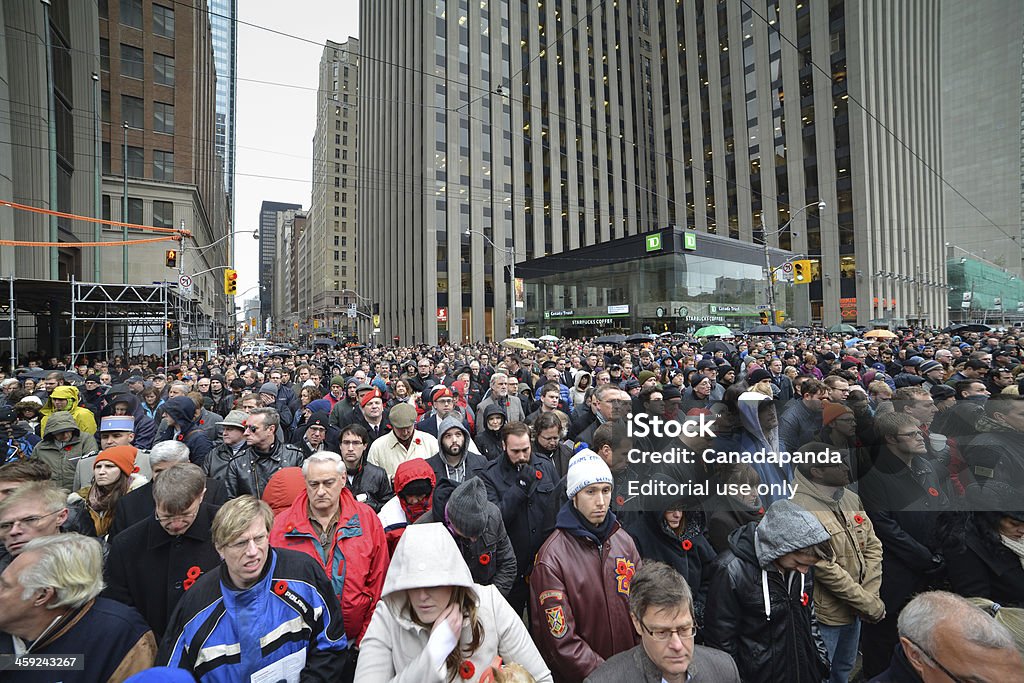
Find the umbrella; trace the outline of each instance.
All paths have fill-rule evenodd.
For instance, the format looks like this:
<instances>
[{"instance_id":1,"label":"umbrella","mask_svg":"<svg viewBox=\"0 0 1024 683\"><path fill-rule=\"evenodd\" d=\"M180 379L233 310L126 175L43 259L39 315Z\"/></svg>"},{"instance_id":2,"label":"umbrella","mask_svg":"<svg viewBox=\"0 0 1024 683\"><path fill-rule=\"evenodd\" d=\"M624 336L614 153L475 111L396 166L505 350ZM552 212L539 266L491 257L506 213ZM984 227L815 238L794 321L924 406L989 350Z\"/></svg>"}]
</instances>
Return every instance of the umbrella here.
<instances>
[{"instance_id":1,"label":"umbrella","mask_svg":"<svg viewBox=\"0 0 1024 683\"><path fill-rule=\"evenodd\" d=\"M75 384L79 384L84 383L85 379L80 374L70 371L64 372L65 381Z\"/></svg>"},{"instance_id":2,"label":"umbrella","mask_svg":"<svg viewBox=\"0 0 1024 683\"><path fill-rule=\"evenodd\" d=\"M876 329L865 332L863 336L866 339L894 339L899 336L894 333L885 329Z\"/></svg>"},{"instance_id":3,"label":"umbrella","mask_svg":"<svg viewBox=\"0 0 1024 683\"><path fill-rule=\"evenodd\" d=\"M731 330L725 326L717 325L712 325L701 328L696 331L694 336L699 337L730 337L734 336Z\"/></svg>"},{"instance_id":4,"label":"umbrella","mask_svg":"<svg viewBox=\"0 0 1024 683\"><path fill-rule=\"evenodd\" d=\"M978 333L989 332L992 328L988 325L977 323L956 323L942 330L945 333L951 333L974 332Z\"/></svg>"},{"instance_id":5,"label":"umbrella","mask_svg":"<svg viewBox=\"0 0 1024 683\"><path fill-rule=\"evenodd\" d=\"M291 354L289 351L281 350L277 350L267 355L271 358L277 357L284 358L288 358Z\"/></svg>"},{"instance_id":6,"label":"umbrella","mask_svg":"<svg viewBox=\"0 0 1024 683\"><path fill-rule=\"evenodd\" d=\"M548 342L555 342L559 341L559 337L552 335L544 335L539 337L539 341Z\"/></svg>"},{"instance_id":7,"label":"umbrella","mask_svg":"<svg viewBox=\"0 0 1024 683\"><path fill-rule=\"evenodd\" d=\"M626 336L621 334L611 334L609 335L604 335L591 340L595 343L604 344L624 344L627 340Z\"/></svg>"},{"instance_id":8,"label":"umbrella","mask_svg":"<svg viewBox=\"0 0 1024 683\"><path fill-rule=\"evenodd\" d=\"M295 353L299 356L306 355L313 355L317 352L311 349L301 349Z\"/></svg>"},{"instance_id":9,"label":"umbrella","mask_svg":"<svg viewBox=\"0 0 1024 683\"><path fill-rule=\"evenodd\" d=\"M536 349L535 345L527 339L523 338L509 338L502 341L501 345L507 348L529 351L535 351Z\"/></svg>"},{"instance_id":10,"label":"umbrella","mask_svg":"<svg viewBox=\"0 0 1024 683\"><path fill-rule=\"evenodd\" d=\"M841 323L832 326L827 330L829 334L856 334L857 331L855 327L849 324Z\"/></svg>"},{"instance_id":11,"label":"umbrella","mask_svg":"<svg viewBox=\"0 0 1024 683\"><path fill-rule=\"evenodd\" d=\"M18 380L22 380L29 378L36 380L40 380L44 378L49 371L39 368L28 370L18 375Z\"/></svg>"},{"instance_id":12,"label":"umbrella","mask_svg":"<svg viewBox=\"0 0 1024 683\"><path fill-rule=\"evenodd\" d=\"M625 338L625 343L645 343L654 341L658 338L653 334L637 333L638 334L633 334Z\"/></svg>"},{"instance_id":13,"label":"umbrella","mask_svg":"<svg viewBox=\"0 0 1024 683\"><path fill-rule=\"evenodd\" d=\"M767 324L753 326L753 327L746 331L746 335L758 336L777 335L786 334L785 330L779 326Z\"/></svg>"},{"instance_id":14,"label":"umbrella","mask_svg":"<svg viewBox=\"0 0 1024 683\"><path fill-rule=\"evenodd\" d=\"M312 346L323 346L336 347L337 343L335 340L327 338L320 338L312 340Z\"/></svg>"},{"instance_id":15,"label":"umbrella","mask_svg":"<svg viewBox=\"0 0 1024 683\"><path fill-rule=\"evenodd\" d=\"M849 348L855 345L864 341L863 339L856 337L849 339L844 342L844 347Z\"/></svg>"},{"instance_id":16,"label":"umbrella","mask_svg":"<svg viewBox=\"0 0 1024 683\"><path fill-rule=\"evenodd\" d=\"M735 351L735 347L733 345L721 340L712 340L705 344L702 349L702 353L708 354L712 354L718 351L722 351L724 353L731 353Z\"/></svg>"}]
</instances>

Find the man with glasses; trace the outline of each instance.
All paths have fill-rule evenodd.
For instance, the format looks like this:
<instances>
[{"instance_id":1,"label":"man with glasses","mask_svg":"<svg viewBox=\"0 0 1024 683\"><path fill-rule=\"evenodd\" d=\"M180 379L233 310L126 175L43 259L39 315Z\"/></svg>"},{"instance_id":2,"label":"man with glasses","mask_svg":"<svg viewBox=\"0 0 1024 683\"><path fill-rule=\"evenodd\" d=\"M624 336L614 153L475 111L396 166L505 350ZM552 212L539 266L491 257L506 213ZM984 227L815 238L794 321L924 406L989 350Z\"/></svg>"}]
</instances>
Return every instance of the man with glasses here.
<instances>
[{"instance_id":1,"label":"man with glasses","mask_svg":"<svg viewBox=\"0 0 1024 683\"><path fill-rule=\"evenodd\" d=\"M596 429L607 422L621 420L629 413L632 403L628 393L612 384L605 384L596 389L592 397L593 412L596 419L577 436L577 441L591 443Z\"/></svg>"},{"instance_id":2,"label":"man with glasses","mask_svg":"<svg viewBox=\"0 0 1024 683\"><path fill-rule=\"evenodd\" d=\"M49 482L32 482L22 484L0 503L0 542L4 543L0 551L0 573L21 553L26 544L36 538L55 535L61 533L61 527L68 518L67 494Z\"/></svg>"},{"instance_id":3,"label":"man with glasses","mask_svg":"<svg viewBox=\"0 0 1024 683\"><path fill-rule=\"evenodd\" d=\"M170 466L153 482L151 494L155 502L155 512L118 534L111 544L104 572L105 588L104 596L135 608L142 614L159 641L175 607L201 573L215 569L220 561L212 543L211 526L217 508L203 502L207 479L198 466L185 462Z\"/></svg>"},{"instance_id":4,"label":"man with glasses","mask_svg":"<svg viewBox=\"0 0 1024 683\"><path fill-rule=\"evenodd\" d=\"M888 669L872 681L878 683L902 681L928 683L969 683L982 682L1019 683L1024 680L1024 659L1016 647L1013 633L986 611L957 595L940 591L919 594L903 609L898 618L899 647L895 649Z\"/></svg>"},{"instance_id":5,"label":"man with glasses","mask_svg":"<svg viewBox=\"0 0 1024 683\"><path fill-rule=\"evenodd\" d=\"M630 588L629 608L633 626L640 637L641 644L609 659L585 679L585 683L619 683L623 681L657 681L665 683L740 683L737 666L728 654L693 643L697 630L694 619L692 594L685 580L675 569L665 563L649 561L633 577Z\"/></svg>"},{"instance_id":6,"label":"man with glasses","mask_svg":"<svg viewBox=\"0 0 1024 683\"><path fill-rule=\"evenodd\" d=\"M305 458L299 447L285 443L277 438L277 432L280 427L280 415L272 408L265 407L252 410L246 421L246 435L247 447L228 464L225 476L225 484L229 498L247 494L261 496L273 474L286 467L299 467Z\"/></svg>"},{"instance_id":7,"label":"man with glasses","mask_svg":"<svg viewBox=\"0 0 1024 683\"><path fill-rule=\"evenodd\" d=\"M223 505L217 513L212 524L212 541L222 561L217 569L202 574L182 598L172 616L157 660L158 664L185 669L202 683L221 681L340 680L349 655L339 602L330 581L319 564L305 553L271 547L269 539L274 517L269 505L246 494Z\"/></svg>"},{"instance_id":8,"label":"man with glasses","mask_svg":"<svg viewBox=\"0 0 1024 683\"><path fill-rule=\"evenodd\" d=\"M886 617L876 624L866 623L862 626L862 647L865 675L869 677L879 674L886 667L897 640L896 617L913 595L940 583L946 564L934 536L938 514L951 508L952 503L947 493L948 476L927 458L926 439L917 417L902 412L886 413L876 419L876 428L881 441L874 467L860 479L858 492L885 550L882 563L884 580L879 593L886 607Z\"/></svg>"},{"instance_id":9,"label":"man with glasses","mask_svg":"<svg viewBox=\"0 0 1024 683\"><path fill-rule=\"evenodd\" d=\"M366 461L364 457L369 443L365 428L355 423L342 429L339 439L341 455L346 467L347 482L346 486L360 503L364 503L379 513L384 504L394 496L391 484L391 477L386 470L375 464ZM411 419L400 410L400 418L406 422L415 417L415 409L409 407L413 414ZM399 407L392 409L392 420ZM392 434L396 434L403 430L396 427Z\"/></svg>"}]
</instances>

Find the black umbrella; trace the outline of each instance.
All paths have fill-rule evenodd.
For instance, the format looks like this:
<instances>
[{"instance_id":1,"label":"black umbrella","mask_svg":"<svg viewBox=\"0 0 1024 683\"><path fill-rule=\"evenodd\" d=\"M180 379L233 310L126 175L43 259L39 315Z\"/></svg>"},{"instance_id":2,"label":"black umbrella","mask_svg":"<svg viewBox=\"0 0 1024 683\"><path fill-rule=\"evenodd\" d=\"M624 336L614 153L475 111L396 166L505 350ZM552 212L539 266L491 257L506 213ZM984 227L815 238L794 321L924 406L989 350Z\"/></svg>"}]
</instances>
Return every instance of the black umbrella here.
<instances>
[{"instance_id":1,"label":"black umbrella","mask_svg":"<svg viewBox=\"0 0 1024 683\"><path fill-rule=\"evenodd\" d=\"M735 351L735 347L731 344L722 340L712 340L705 344L702 349L702 353L713 353L721 350L724 353L731 353Z\"/></svg>"},{"instance_id":2,"label":"black umbrella","mask_svg":"<svg viewBox=\"0 0 1024 683\"><path fill-rule=\"evenodd\" d=\"M31 369L18 375L18 380L22 380L29 378L36 380L44 379L46 375L50 371L40 368Z\"/></svg>"},{"instance_id":3,"label":"black umbrella","mask_svg":"<svg viewBox=\"0 0 1024 683\"><path fill-rule=\"evenodd\" d=\"M319 338L312 341L312 346L323 346L336 347L337 343L335 340L326 338Z\"/></svg>"},{"instance_id":4,"label":"black umbrella","mask_svg":"<svg viewBox=\"0 0 1024 683\"><path fill-rule=\"evenodd\" d=\"M64 373L65 382L76 384L83 384L86 379L77 373L69 371Z\"/></svg>"},{"instance_id":5,"label":"black umbrella","mask_svg":"<svg viewBox=\"0 0 1024 683\"><path fill-rule=\"evenodd\" d=\"M268 354L268 357L275 357L286 358L290 356L291 352L280 350Z\"/></svg>"},{"instance_id":6,"label":"black umbrella","mask_svg":"<svg viewBox=\"0 0 1024 683\"><path fill-rule=\"evenodd\" d=\"M655 341L657 338L654 334L636 333L625 338L625 343L645 343Z\"/></svg>"},{"instance_id":7,"label":"black umbrella","mask_svg":"<svg viewBox=\"0 0 1024 683\"><path fill-rule=\"evenodd\" d=\"M759 324L761 325L756 325L746 331L746 335L757 336L780 335L786 334L786 331L782 328L776 325L766 324Z\"/></svg>"},{"instance_id":8,"label":"black umbrella","mask_svg":"<svg viewBox=\"0 0 1024 683\"><path fill-rule=\"evenodd\" d=\"M593 343L606 344L624 344L627 340L625 335L619 334L612 334L610 335L604 335L593 339Z\"/></svg>"},{"instance_id":9,"label":"black umbrella","mask_svg":"<svg viewBox=\"0 0 1024 683\"><path fill-rule=\"evenodd\" d=\"M992 328L988 325L977 323L958 323L949 326L941 331L945 333L950 333L955 334L963 332L974 332L978 333L989 332Z\"/></svg>"},{"instance_id":10,"label":"black umbrella","mask_svg":"<svg viewBox=\"0 0 1024 683\"><path fill-rule=\"evenodd\" d=\"M297 350L296 355L302 356L300 355L313 355L317 352L311 349L302 349L298 351Z\"/></svg>"}]
</instances>

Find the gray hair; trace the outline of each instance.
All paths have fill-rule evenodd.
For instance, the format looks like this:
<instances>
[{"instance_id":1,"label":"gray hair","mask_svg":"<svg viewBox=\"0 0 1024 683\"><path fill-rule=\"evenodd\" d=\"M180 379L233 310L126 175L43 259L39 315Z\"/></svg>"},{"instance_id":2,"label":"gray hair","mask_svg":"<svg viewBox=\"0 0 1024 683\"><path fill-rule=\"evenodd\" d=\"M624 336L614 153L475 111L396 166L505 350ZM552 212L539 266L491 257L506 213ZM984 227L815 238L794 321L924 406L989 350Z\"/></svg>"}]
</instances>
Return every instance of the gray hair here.
<instances>
[{"instance_id":1,"label":"gray hair","mask_svg":"<svg viewBox=\"0 0 1024 683\"><path fill-rule=\"evenodd\" d=\"M152 486L152 493L155 502L165 508L167 513L174 515L184 512L202 495L206 485L206 476L196 464L186 462L173 465L154 479Z\"/></svg>"},{"instance_id":2,"label":"gray hair","mask_svg":"<svg viewBox=\"0 0 1024 683\"><path fill-rule=\"evenodd\" d=\"M182 392L183 395L187 395L190 390L187 384L183 382L179 381L174 381L169 385L168 390L175 389Z\"/></svg>"},{"instance_id":3,"label":"gray hair","mask_svg":"<svg viewBox=\"0 0 1024 683\"><path fill-rule=\"evenodd\" d=\"M936 646L934 635L936 627L942 622L946 622L959 633L959 640L965 640L975 645L990 649L1016 649L1015 642L1010 631L984 611L961 596L942 591L930 591L918 595L900 611L897 623L899 636L907 638L921 648L928 650L928 654L935 652Z\"/></svg>"},{"instance_id":4,"label":"gray hair","mask_svg":"<svg viewBox=\"0 0 1024 683\"><path fill-rule=\"evenodd\" d=\"M187 445L182 442L175 440L168 440L155 443L149 453L149 461L152 468L159 464L166 462L181 463L188 462L190 457L190 451Z\"/></svg>"},{"instance_id":5,"label":"gray hair","mask_svg":"<svg viewBox=\"0 0 1024 683\"><path fill-rule=\"evenodd\" d=\"M628 602L630 613L639 620L643 619L648 608L653 607L657 609L684 609L693 614L693 598L691 590L682 575L670 566L661 562L652 561L644 563L631 580Z\"/></svg>"},{"instance_id":6,"label":"gray hair","mask_svg":"<svg viewBox=\"0 0 1024 683\"><path fill-rule=\"evenodd\" d=\"M41 503L46 513L55 513L67 507L67 493L48 480L27 482L20 485L0 503L0 517L16 505L35 500Z\"/></svg>"},{"instance_id":7,"label":"gray hair","mask_svg":"<svg viewBox=\"0 0 1024 683\"><path fill-rule=\"evenodd\" d=\"M301 467L303 476L307 476L310 463L330 463L334 465L336 470L339 475L347 474L346 466L340 455L333 452L321 450L313 453L303 462Z\"/></svg>"},{"instance_id":8,"label":"gray hair","mask_svg":"<svg viewBox=\"0 0 1024 683\"><path fill-rule=\"evenodd\" d=\"M249 417L260 415L264 416L264 421L265 425L269 425L280 426L280 414L276 409L269 407L258 407L249 412Z\"/></svg>"},{"instance_id":9,"label":"gray hair","mask_svg":"<svg viewBox=\"0 0 1024 683\"><path fill-rule=\"evenodd\" d=\"M492 387L502 382L501 380L508 380L508 374L504 372L496 372L491 375L490 384Z\"/></svg>"},{"instance_id":10,"label":"gray hair","mask_svg":"<svg viewBox=\"0 0 1024 683\"><path fill-rule=\"evenodd\" d=\"M55 598L45 606L48 610L63 607L79 608L99 595L104 587L103 580L102 549L99 541L76 533L68 533L33 539L22 548L21 557L32 553L37 556L35 562L21 571L19 581L23 589L22 599L27 601L36 590L54 588Z\"/></svg>"}]
</instances>

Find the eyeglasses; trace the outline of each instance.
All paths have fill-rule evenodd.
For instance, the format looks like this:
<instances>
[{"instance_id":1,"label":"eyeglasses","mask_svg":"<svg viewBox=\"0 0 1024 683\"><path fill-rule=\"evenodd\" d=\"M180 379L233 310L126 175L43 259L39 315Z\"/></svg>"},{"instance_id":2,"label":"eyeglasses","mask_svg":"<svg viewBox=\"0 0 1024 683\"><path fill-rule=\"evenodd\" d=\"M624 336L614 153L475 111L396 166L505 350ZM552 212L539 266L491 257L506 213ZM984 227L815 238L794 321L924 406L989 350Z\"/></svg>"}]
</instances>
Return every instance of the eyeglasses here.
<instances>
[{"instance_id":1,"label":"eyeglasses","mask_svg":"<svg viewBox=\"0 0 1024 683\"><path fill-rule=\"evenodd\" d=\"M698 630L696 625L671 629L656 629L652 630L645 625L642 620L638 620L641 626L655 641L662 642L670 640L673 635L677 635L683 641L694 638Z\"/></svg>"},{"instance_id":2,"label":"eyeglasses","mask_svg":"<svg viewBox=\"0 0 1024 683\"><path fill-rule=\"evenodd\" d=\"M243 552L248 549L250 543L255 544L259 548L268 542L268 534L262 534L257 536L240 540L233 543L226 544L224 547L229 550L235 552Z\"/></svg>"},{"instance_id":3,"label":"eyeglasses","mask_svg":"<svg viewBox=\"0 0 1024 683\"><path fill-rule=\"evenodd\" d=\"M962 678L952 673L938 661L935 657L913 640L907 636L903 635L902 637L905 638L918 650L937 668L941 671L951 680L955 683L966 683Z\"/></svg>"},{"instance_id":4,"label":"eyeglasses","mask_svg":"<svg viewBox=\"0 0 1024 683\"><path fill-rule=\"evenodd\" d=\"M924 438L924 434L920 430L916 430L912 432L906 432L898 433L895 435L899 437L914 438Z\"/></svg>"},{"instance_id":5,"label":"eyeglasses","mask_svg":"<svg viewBox=\"0 0 1024 683\"><path fill-rule=\"evenodd\" d=\"M264 425L247 425L245 428L246 431L254 433L265 427Z\"/></svg>"},{"instance_id":6,"label":"eyeglasses","mask_svg":"<svg viewBox=\"0 0 1024 683\"><path fill-rule=\"evenodd\" d=\"M0 533L6 533L12 530L15 525L19 525L33 528L42 520L46 518L62 512L65 508L60 509L45 515L35 515L7 522L0 522Z\"/></svg>"},{"instance_id":7,"label":"eyeglasses","mask_svg":"<svg viewBox=\"0 0 1024 683\"><path fill-rule=\"evenodd\" d=\"M355 448L364 445L363 441L359 440L342 440L341 443L342 446L351 447Z\"/></svg>"},{"instance_id":8,"label":"eyeglasses","mask_svg":"<svg viewBox=\"0 0 1024 683\"><path fill-rule=\"evenodd\" d=\"M191 506L185 511L177 514L162 516L158 513L155 514L155 520L161 523L175 521L186 521L195 517L198 513L202 500L199 500Z\"/></svg>"}]
</instances>

